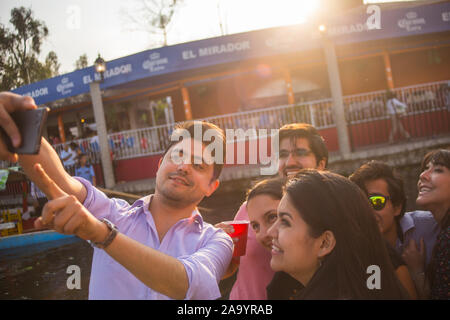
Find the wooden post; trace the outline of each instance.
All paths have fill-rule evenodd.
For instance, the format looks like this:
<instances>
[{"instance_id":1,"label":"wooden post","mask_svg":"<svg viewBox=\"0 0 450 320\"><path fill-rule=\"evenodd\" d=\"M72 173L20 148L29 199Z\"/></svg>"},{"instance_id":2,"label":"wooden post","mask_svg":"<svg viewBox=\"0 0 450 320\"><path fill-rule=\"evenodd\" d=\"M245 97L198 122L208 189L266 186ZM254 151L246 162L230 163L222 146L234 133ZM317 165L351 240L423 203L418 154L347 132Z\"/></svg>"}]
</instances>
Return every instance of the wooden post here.
<instances>
[{"instance_id":1,"label":"wooden post","mask_svg":"<svg viewBox=\"0 0 450 320\"><path fill-rule=\"evenodd\" d=\"M62 143L66 142L66 139L64 125L61 112L59 113L57 117L58 125L59 134L61 142Z\"/></svg>"},{"instance_id":2,"label":"wooden post","mask_svg":"<svg viewBox=\"0 0 450 320\"><path fill-rule=\"evenodd\" d=\"M183 84L181 84L181 91L183 102L184 109L185 115L185 119L188 120L192 120L192 113L189 95L189 93L186 87L185 88Z\"/></svg>"},{"instance_id":3,"label":"wooden post","mask_svg":"<svg viewBox=\"0 0 450 320\"><path fill-rule=\"evenodd\" d=\"M383 51L383 56L385 67L385 73L388 86L389 89L394 89L394 83L391 65L390 57L388 52L387 51Z\"/></svg>"},{"instance_id":4,"label":"wooden post","mask_svg":"<svg viewBox=\"0 0 450 320\"><path fill-rule=\"evenodd\" d=\"M286 67L286 69L283 69L283 73L287 91L288 100L288 104L292 105L295 104L295 100L292 83L291 76L289 71Z\"/></svg>"}]
</instances>

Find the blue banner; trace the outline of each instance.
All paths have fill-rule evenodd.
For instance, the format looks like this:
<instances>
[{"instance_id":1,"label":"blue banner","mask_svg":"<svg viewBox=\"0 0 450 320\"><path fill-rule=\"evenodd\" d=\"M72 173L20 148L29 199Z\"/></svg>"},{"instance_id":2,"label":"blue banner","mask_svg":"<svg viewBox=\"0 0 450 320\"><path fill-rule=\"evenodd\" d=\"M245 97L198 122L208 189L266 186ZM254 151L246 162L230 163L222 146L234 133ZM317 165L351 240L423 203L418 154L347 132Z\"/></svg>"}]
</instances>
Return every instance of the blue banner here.
<instances>
[{"instance_id":1,"label":"blue banner","mask_svg":"<svg viewBox=\"0 0 450 320\"><path fill-rule=\"evenodd\" d=\"M224 36L149 50L107 62L107 69L104 75L105 79L101 84L101 88L109 88L130 82L155 76L227 63L312 49L320 47L320 35L316 26L308 25L295 25L297 26L282 27ZM399 8L388 10L378 5L368 5L352 11L348 14L330 18L327 25L328 36L337 44L375 40L446 31L450 31L450 2L437 4ZM15 89L15 93L32 96L38 105L89 92L89 85L93 80L97 80L101 77L93 71L93 66Z\"/></svg>"}]
</instances>

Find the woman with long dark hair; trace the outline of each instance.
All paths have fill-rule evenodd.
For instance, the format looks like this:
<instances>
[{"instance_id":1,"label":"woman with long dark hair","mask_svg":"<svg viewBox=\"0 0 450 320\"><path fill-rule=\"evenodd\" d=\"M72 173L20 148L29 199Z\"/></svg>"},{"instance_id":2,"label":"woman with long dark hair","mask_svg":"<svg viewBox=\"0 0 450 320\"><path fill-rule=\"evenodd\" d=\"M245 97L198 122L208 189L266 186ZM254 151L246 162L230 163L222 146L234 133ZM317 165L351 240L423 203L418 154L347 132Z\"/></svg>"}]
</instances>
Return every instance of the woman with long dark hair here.
<instances>
[{"instance_id":1,"label":"woman with long dark hair","mask_svg":"<svg viewBox=\"0 0 450 320\"><path fill-rule=\"evenodd\" d=\"M423 209L431 211L436 221L440 227L440 232L438 236L433 250L431 262L427 271L422 273L424 277L424 283L427 279L430 285L431 293L431 299L450 299L450 200L450 150L441 149L429 152L422 161L421 172L418 183L418 196L416 200L416 204Z\"/></svg>"},{"instance_id":2,"label":"woman with long dark hair","mask_svg":"<svg viewBox=\"0 0 450 320\"><path fill-rule=\"evenodd\" d=\"M360 189L346 178L332 173L306 169L299 172L286 186L284 195L278 207L278 219L269 231L273 239L271 266L273 270L286 272L299 281L306 287L295 297L299 299L402 299L408 297L396 276L376 221L366 197Z\"/></svg>"}]
</instances>

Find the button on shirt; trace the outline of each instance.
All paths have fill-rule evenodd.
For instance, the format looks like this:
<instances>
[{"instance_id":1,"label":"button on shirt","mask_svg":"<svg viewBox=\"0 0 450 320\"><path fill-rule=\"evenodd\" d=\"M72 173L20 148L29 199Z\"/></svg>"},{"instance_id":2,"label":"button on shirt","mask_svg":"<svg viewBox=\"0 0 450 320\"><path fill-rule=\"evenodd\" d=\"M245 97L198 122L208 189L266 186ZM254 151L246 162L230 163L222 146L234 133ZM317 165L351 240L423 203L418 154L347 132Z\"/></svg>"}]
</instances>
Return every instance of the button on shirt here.
<instances>
[{"instance_id":1,"label":"button on shirt","mask_svg":"<svg viewBox=\"0 0 450 320\"><path fill-rule=\"evenodd\" d=\"M403 234L403 243L397 238L396 245L396 250L400 255L403 251L404 247L408 245L410 240L414 239L419 249L420 247L420 239L423 238L424 240L426 256L426 266L428 266L431 260L433 248L440 230L439 226L435 220L431 212L427 211L415 211L411 212L407 212L400 220L400 224Z\"/></svg>"},{"instance_id":2,"label":"button on shirt","mask_svg":"<svg viewBox=\"0 0 450 320\"><path fill-rule=\"evenodd\" d=\"M185 299L216 299L221 296L218 284L228 267L232 257L233 243L231 239L224 231L204 222L199 212L195 209L190 217L179 221L173 225L160 242L152 215L148 210L152 195L141 198L132 205L121 199L110 199L103 193L92 186L89 182L82 178L76 177L87 188L87 196L83 204L87 209L99 219L106 218L116 225L119 231L129 237L161 252L176 258L184 264L189 283L189 287ZM95 248L93 258L89 291L89 299L136 299L167 300L171 298L149 288L126 269L112 258L103 250Z\"/></svg>"}]
</instances>

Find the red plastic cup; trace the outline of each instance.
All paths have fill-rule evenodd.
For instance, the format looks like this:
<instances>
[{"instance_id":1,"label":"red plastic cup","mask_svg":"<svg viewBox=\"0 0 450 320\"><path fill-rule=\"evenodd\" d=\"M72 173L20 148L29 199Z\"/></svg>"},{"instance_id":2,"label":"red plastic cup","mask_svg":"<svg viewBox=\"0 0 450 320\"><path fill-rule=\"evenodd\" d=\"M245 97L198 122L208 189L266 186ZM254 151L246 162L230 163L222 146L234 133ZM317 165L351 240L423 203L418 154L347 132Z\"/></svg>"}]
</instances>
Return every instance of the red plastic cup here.
<instances>
[{"instance_id":1,"label":"red plastic cup","mask_svg":"<svg viewBox=\"0 0 450 320\"><path fill-rule=\"evenodd\" d=\"M232 238L237 238L237 241L234 239L234 246L233 257L243 256L246 252L246 248L248 232L249 221L225 221L224 223L228 224L233 226L234 230L234 232L232 233L228 233Z\"/></svg>"}]
</instances>

